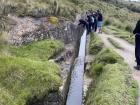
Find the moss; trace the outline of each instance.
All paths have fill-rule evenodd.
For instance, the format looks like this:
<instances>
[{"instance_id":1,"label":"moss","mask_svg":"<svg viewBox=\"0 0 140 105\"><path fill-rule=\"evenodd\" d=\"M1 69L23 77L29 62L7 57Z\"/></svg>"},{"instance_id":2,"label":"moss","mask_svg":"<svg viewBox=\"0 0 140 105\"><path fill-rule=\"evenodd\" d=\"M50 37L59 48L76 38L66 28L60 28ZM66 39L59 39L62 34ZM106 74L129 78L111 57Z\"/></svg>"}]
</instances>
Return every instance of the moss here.
<instances>
[{"instance_id":1,"label":"moss","mask_svg":"<svg viewBox=\"0 0 140 105\"><path fill-rule=\"evenodd\" d=\"M11 57L0 57L0 86L5 87L5 88L11 95L4 96L9 100L6 100L2 97L1 98L0 100L5 100L3 103L10 102L10 101L12 98L7 98L10 97L14 97L12 101L18 104L11 104L14 105L25 105L27 101L31 98L36 97L37 99L42 97L46 95L51 91L56 91L58 90L61 83L61 80L59 76L59 68L56 64L46 61L44 62L31 60L23 58ZM7 104L0 104L3 105L9 105Z\"/></svg>"},{"instance_id":2,"label":"moss","mask_svg":"<svg viewBox=\"0 0 140 105\"><path fill-rule=\"evenodd\" d=\"M95 34L91 34L91 39L89 49L90 54L94 54L94 55L100 52L103 47L103 43L99 37Z\"/></svg>"},{"instance_id":3,"label":"moss","mask_svg":"<svg viewBox=\"0 0 140 105\"><path fill-rule=\"evenodd\" d=\"M47 60L51 57L56 55L61 51L62 51L64 47L63 43L56 40L42 40L44 41L34 42L33 43L26 45L16 48L17 47L11 47L9 51L10 51L13 56L22 57L24 57L36 60Z\"/></svg>"}]
</instances>

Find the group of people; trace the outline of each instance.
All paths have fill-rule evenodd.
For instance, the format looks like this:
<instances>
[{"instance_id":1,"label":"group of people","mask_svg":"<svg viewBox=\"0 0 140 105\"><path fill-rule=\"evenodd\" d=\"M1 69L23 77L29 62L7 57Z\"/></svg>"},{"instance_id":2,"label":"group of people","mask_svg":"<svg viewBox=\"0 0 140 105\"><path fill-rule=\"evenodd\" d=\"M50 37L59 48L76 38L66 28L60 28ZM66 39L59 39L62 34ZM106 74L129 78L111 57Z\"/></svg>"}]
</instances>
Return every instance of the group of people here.
<instances>
[{"instance_id":1,"label":"group of people","mask_svg":"<svg viewBox=\"0 0 140 105\"><path fill-rule=\"evenodd\" d=\"M83 19L80 19L79 21L79 25L82 25L85 29L86 27L87 33L88 34L92 32L92 31L96 32L98 28L98 32L101 33L102 33L103 18L102 14L100 10L95 11L97 12L90 10L87 12L86 11L86 16L85 17L87 18Z\"/></svg>"}]
</instances>

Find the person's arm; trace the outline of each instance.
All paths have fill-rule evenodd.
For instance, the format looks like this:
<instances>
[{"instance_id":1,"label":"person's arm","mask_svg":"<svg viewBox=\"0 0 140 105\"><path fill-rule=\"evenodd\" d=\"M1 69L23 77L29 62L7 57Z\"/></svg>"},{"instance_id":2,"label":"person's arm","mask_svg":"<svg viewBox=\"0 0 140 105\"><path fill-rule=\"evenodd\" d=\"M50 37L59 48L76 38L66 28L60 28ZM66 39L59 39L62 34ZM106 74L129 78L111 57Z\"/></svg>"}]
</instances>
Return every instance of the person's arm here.
<instances>
[{"instance_id":1,"label":"person's arm","mask_svg":"<svg viewBox=\"0 0 140 105\"><path fill-rule=\"evenodd\" d=\"M82 23L81 22L77 25L81 25Z\"/></svg>"}]
</instances>

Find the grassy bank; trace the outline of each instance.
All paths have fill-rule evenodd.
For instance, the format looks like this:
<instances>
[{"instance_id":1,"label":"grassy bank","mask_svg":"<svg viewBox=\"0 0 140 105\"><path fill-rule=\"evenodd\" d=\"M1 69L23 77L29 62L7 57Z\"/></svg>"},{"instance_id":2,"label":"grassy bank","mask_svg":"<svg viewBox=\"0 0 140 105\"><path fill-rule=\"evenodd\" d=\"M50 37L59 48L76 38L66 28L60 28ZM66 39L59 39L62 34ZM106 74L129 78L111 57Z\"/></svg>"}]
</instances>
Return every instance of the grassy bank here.
<instances>
[{"instance_id":1,"label":"grassy bank","mask_svg":"<svg viewBox=\"0 0 140 105\"><path fill-rule=\"evenodd\" d=\"M96 55L96 54L100 52L100 51L103 47L103 44L99 37L97 35L92 33L91 38L90 44L89 47L89 53L92 54Z\"/></svg>"},{"instance_id":2,"label":"grassy bank","mask_svg":"<svg viewBox=\"0 0 140 105\"><path fill-rule=\"evenodd\" d=\"M9 50L9 52L13 55L11 56L24 57L36 60L48 60L50 57L55 56L60 52L63 50L64 46L65 45L61 42L56 40L52 40L48 39L50 40L45 40L37 42L34 42L30 44L19 47L10 47Z\"/></svg>"},{"instance_id":3,"label":"grassy bank","mask_svg":"<svg viewBox=\"0 0 140 105\"><path fill-rule=\"evenodd\" d=\"M134 80L133 80L131 71L127 64L124 63L122 58L116 54L116 53L109 49L103 49L96 57L96 58L91 68L90 75L93 79L93 83L91 87L87 96L86 105L135 105L136 101L137 93L137 85Z\"/></svg>"},{"instance_id":4,"label":"grassy bank","mask_svg":"<svg viewBox=\"0 0 140 105\"><path fill-rule=\"evenodd\" d=\"M126 63L125 65L123 58L122 58L116 53L110 49L103 48L98 54L97 54L89 72L89 76L92 77L93 81L91 86L88 92L86 99L85 105L135 105L136 101L137 93L137 84L132 77L132 74L130 69Z\"/></svg>"},{"instance_id":5,"label":"grassy bank","mask_svg":"<svg viewBox=\"0 0 140 105\"><path fill-rule=\"evenodd\" d=\"M42 98L50 92L53 91L58 91L59 87L61 83L61 80L59 76L59 68L56 64L48 62L48 61L43 62L39 61L36 61L24 58L10 57L0 57L0 87L2 87L7 90L7 94L4 92L0 94L5 97L0 97L0 100L4 100L0 103L2 105L25 105L28 101L28 100L32 99L36 97L37 99ZM10 103L12 99L12 101L14 102Z\"/></svg>"},{"instance_id":6,"label":"grassy bank","mask_svg":"<svg viewBox=\"0 0 140 105\"><path fill-rule=\"evenodd\" d=\"M60 86L61 86L60 69L58 65L52 62L49 62L48 59L53 56L57 54L62 50L64 46L61 42L54 40L43 40L43 41L31 43L32 44L22 46L20 47L14 47L10 46L8 50L11 55L9 56L1 55L0 58L0 93L1 91L0 98L0 105L24 105L28 104L29 101L40 99L44 99L44 97L47 97L48 93L52 92L56 92L58 91Z\"/></svg>"}]
</instances>

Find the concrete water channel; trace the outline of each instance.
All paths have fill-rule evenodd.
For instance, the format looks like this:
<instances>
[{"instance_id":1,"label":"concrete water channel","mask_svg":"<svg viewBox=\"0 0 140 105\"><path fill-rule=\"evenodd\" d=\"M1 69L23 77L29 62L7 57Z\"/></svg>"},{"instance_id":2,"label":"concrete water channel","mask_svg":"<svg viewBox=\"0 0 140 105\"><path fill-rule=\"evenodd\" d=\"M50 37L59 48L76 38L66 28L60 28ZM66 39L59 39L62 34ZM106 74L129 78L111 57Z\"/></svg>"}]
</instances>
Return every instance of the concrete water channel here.
<instances>
[{"instance_id":1,"label":"concrete water channel","mask_svg":"<svg viewBox=\"0 0 140 105\"><path fill-rule=\"evenodd\" d=\"M85 30L81 38L79 50L78 56L75 62L74 68L71 75L71 80L68 94L66 102L66 105L82 105L83 101L82 102L83 98L83 89L84 73L84 68L85 60L86 44L86 35L87 31Z\"/></svg>"}]
</instances>

